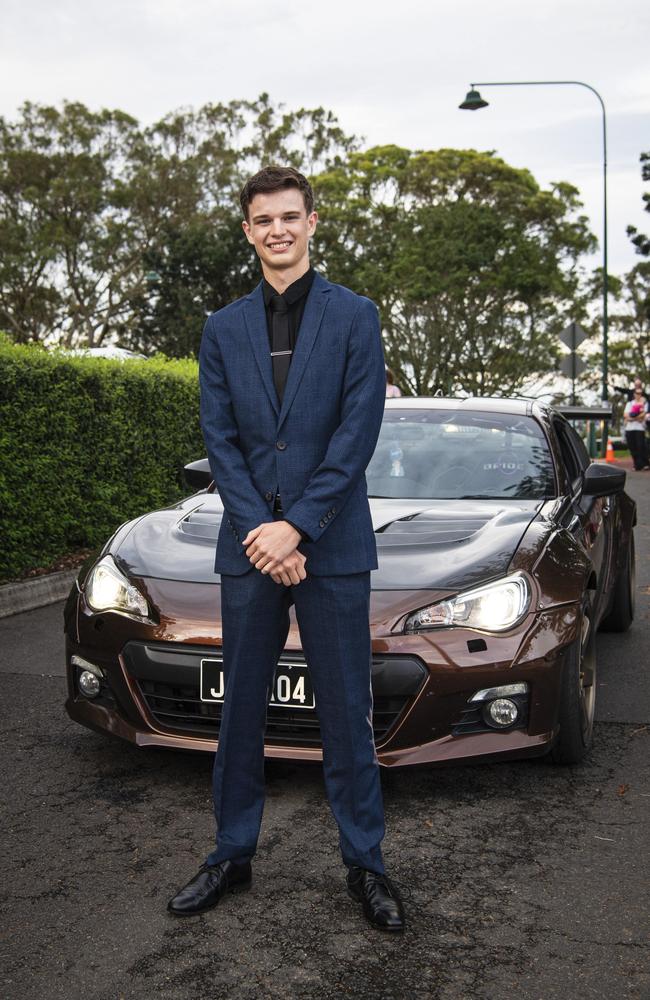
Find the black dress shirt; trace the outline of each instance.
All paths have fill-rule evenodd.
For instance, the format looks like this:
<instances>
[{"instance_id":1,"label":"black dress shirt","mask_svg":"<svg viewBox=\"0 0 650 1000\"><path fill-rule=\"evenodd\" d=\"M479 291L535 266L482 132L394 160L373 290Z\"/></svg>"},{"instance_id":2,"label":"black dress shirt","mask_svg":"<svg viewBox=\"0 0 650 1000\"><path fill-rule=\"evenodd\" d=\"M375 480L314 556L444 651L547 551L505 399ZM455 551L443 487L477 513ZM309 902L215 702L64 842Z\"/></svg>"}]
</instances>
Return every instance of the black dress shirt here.
<instances>
[{"instance_id":1,"label":"black dress shirt","mask_svg":"<svg viewBox=\"0 0 650 1000\"><path fill-rule=\"evenodd\" d=\"M315 274L314 269L310 267L303 275L289 286L281 296L286 301L289 325L290 343L291 350L295 350L295 346L307 296L311 288ZM270 306L270 301L273 296L278 294L276 290L265 278L263 282L263 291L270 348L272 349L272 314Z\"/></svg>"},{"instance_id":2,"label":"black dress shirt","mask_svg":"<svg viewBox=\"0 0 650 1000\"><path fill-rule=\"evenodd\" d=\"M289 338L289 348L294 351L304 311L306 300L314 279L314 270L310 267L302 276L291 284L280 297L286 302ZM263 292L269 341L269 349L273 350L273 343L271 299L280 293L264 278L263 283ZM281 499L278 493L275 500L274 509L276 513L282 513ZM294 525L304 541L311 541L310 537Z\"/></svg>"}]
</instances>

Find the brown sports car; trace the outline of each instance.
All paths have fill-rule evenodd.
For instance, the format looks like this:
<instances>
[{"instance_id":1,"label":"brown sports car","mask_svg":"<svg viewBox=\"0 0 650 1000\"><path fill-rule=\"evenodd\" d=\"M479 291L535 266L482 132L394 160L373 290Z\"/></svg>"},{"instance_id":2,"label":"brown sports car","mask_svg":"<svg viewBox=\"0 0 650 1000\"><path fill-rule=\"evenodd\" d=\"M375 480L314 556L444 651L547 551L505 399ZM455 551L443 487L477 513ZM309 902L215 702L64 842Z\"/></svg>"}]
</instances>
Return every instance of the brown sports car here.
<instances>
[{"instance_id":1,"label":"brown sports car","mask_svg":"<svg viewBox=\"0 0 650 1000\"><path fill-rule=\"evenodd\" d=\"M387 400L382 432L366 474L380 560L372 590L374 729L379 763L389 766L550 753L559 763L579 761L591 743L594 716L597 629L627 630L633 618L635 505L624 491L625 473L609 464L591 463L581 439L560 412L529 400L406 398ZM88 727L128 739L136 744L214 751L218 736L224 686L219 612L220 586L213 570L215 542L223 510L205 459L185 467L188 484L201 489L180 503L122 524L93 563L83 568L64 607L70 717ZM277 673L267 717L267 756L314 760L321 756L318 714L295 619Z\"/></svg>"}]
</instances>

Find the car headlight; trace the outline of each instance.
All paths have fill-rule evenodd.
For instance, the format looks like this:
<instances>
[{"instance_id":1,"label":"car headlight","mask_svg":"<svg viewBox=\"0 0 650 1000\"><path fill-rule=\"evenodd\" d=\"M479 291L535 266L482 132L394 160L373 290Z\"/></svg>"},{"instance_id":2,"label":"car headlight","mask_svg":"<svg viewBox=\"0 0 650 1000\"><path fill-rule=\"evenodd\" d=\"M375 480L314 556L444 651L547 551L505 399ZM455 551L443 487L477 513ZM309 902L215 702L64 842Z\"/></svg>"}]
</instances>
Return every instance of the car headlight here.
<instances>
[{"instance_id":1,"label":"car headlight","mask_svg":"<svg viewBox=\"0 0 650 1000\"><path fill-rule=\"evenodd\" d=\"M531 600L531 590L527 578L520 572L494 582L460 594L454 598L430 605L409 616L405 622L404 632L413 632L441 627L461 626L497 632L508 630L522 620L529 608Z\"/></svg>"},{"instance_id":2,"label":"car headlight","mask_svg":"<svg viewBox=\"0 0 650 1000\"><path fill-rule=\"evenodd\" d=\"M149 611L147 601L139 591L117 567L110 557L105 557L93 567L86 580L84 589L87 603L95 611L111 610L146 617Z\"/></svg>"}]
</instances>

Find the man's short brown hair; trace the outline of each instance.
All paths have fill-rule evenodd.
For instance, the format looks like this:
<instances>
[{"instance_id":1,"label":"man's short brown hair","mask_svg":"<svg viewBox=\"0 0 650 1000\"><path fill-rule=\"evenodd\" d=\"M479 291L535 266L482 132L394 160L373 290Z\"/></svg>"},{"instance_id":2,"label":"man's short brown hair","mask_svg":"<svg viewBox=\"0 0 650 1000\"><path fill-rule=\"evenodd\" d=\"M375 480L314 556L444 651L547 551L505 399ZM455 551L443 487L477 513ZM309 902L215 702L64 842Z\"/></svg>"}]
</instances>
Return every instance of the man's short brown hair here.
<instances>
[{"instance_id":1,"label":"man's short brown hair","mask_svg":"<svg viewBox=\"0 0 650 1000\"><path fill-rule=\"evenodd\" d=\"M314 197L312 188L306 177L292 167L271 166L264 167L246 182L240 196L241 207L244 217L248 221L250 203L257 194L274 192L285 188L294 187L301 191L308 217L314 210Z\"/></svg>"}]
</instances>

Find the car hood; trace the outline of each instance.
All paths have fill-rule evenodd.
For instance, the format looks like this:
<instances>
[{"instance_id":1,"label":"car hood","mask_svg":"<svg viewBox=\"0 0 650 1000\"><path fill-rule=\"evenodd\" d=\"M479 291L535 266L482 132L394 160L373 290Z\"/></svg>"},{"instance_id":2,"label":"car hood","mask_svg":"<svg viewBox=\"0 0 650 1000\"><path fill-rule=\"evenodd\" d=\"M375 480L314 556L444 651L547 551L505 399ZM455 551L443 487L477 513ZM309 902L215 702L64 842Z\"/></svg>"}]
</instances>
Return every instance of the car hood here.
<instances>
[{"instance_id":1,"label":"car hood","mask_svg":"<svg viewBox=\"0 0 650 1000\"><path fill-rule=\"evenodd\" d=\"M468 587L504 574L526 528L542 505L542 501L494 500L411 500L371 499L370 504L377 543L379 567L372 575L372 590L435 590L452 591ZM120 533L119 545L111 551L125 571L134 576L202 583L217 583L214 565L216 538L224 509L218 495L201 492L171 507L150 513L137 520L126 534Z\"/></svg>"}]
</instances>

